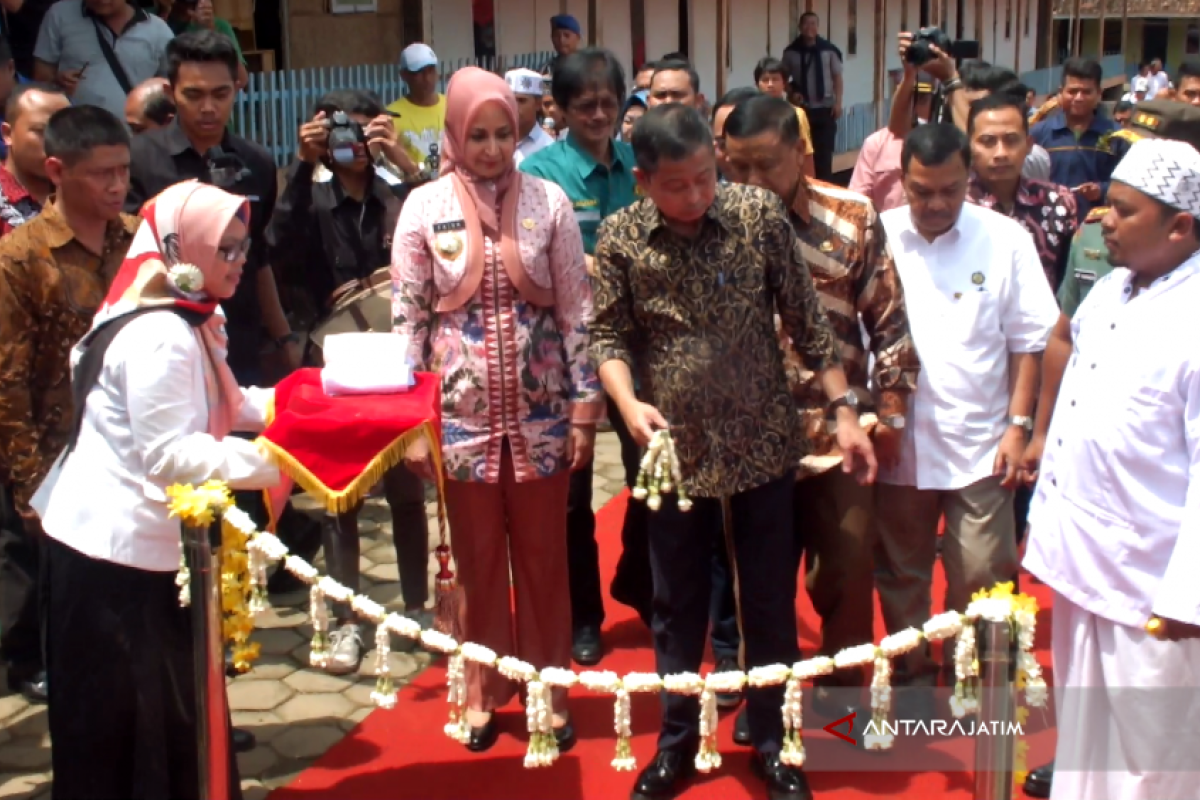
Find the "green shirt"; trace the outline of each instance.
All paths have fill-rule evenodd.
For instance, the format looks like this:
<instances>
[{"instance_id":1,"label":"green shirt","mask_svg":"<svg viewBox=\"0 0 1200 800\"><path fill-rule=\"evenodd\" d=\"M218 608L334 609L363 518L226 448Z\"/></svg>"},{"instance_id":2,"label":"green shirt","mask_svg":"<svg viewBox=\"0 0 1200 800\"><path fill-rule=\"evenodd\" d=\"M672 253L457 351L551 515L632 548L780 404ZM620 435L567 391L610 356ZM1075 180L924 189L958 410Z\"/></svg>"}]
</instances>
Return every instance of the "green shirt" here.
<instances>
[{"instance_id":1,"label":"green shirt","mask_svg":"<svg viewBox=\"0 0 1200 800\"><path fill-rule=\"evenodd\" d=\"M1114 269L1107 259L1108 252L1103 240L1101 226L1099 222L1103 209L1094 209L1085 223L1079 228L1079 232L1073 241L1063 280L1058 292L1058 299L1061 310L1068 318L1072 317L1094 285Z\"/></svg>"},{"instance_id":2,"label":"green shirt","mask_svg":"<svg viewBox=\"0 0 1200 800\"><path fill-rule=\"evenodd\" d=\"M214 21L214 31L223 35L231 41L237 53L239 61L244 65L246 64L235 30L227 20L217 17ZM204 30L205 28L195 23L188 23L182 26L177 22L171 24L172 29L176 34L195 31Z\"/></svg>"},{"instance_id":3,"label":"green shirt","mask_svg":"<svg viewBox=\"0 0 1200 800\"><path fill-rule=\"evenodd\" d=\"M576 143L569 133L565 139L546 147L523 160L519 167L522 171L558 184L568 196L581 231L585 251L589 256L594 254L598 228L602 220L613 213L631 205L639 199L633 169L635 162L631 145L617 141L612 142L613 156L611 169L598 163Z\"/></svg>"}]
</instances>

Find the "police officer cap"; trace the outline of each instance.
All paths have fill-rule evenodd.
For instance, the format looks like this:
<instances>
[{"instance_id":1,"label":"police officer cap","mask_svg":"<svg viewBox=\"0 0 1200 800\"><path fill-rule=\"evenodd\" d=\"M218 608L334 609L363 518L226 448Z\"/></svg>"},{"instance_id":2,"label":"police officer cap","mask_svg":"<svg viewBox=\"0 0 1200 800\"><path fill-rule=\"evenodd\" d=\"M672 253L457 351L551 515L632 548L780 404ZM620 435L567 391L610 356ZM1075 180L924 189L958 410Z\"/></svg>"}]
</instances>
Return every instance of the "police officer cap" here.
<instances>
[{"instance_id":1,"label":"police officer cap","mask_svg":"<svg viewBox=\"0 0 1200 800\"><path fill-rule=\"evenodd\" d=\"M1147 100L1135 105L1129 123L1129 130L1140 136L1181 141L1200 151L1200 108L1176 100Z\"/></svg>"}]
</instances>

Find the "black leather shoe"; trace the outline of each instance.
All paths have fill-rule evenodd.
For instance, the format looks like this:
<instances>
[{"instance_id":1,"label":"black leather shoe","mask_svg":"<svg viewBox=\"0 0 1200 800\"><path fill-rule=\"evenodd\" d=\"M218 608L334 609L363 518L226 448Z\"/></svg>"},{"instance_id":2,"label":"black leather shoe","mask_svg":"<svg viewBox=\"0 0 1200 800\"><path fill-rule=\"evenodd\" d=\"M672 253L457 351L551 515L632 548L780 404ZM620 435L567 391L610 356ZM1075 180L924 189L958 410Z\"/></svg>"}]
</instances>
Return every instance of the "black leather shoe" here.
<instances>
[{"instance_id":1,"label":"black leather shoe","mask_svg":"<svg viewBox=\"0 0 1200 800\"><path fill-rule=\"evenodd\" d=\"M575 730L570 720L569 720L562 726L553 730L557 746L560 754L569 752L575 745L577 740Z\"/></svg>"},{"instance_id":2,"label":"black leather shoe","mask_svg":"<svg viewBox=\"0 0 1200 800\"><path fill-rule=\"evenodd\" d=\"M599 626L585 625L577 628L573 634L572 659L581 666L594 666L600 662L602 655L602 647Z\"/></svg>"},{"instance_id":3,"label":"black leather shoe","mask_svg":"<svg viewBox=\"0 0 1200 800\"><path fill-rule=\"evenodd\" d=\"M244 753L252 751L257 746L257 741L255 735L244 729L234 727L231 732L232 745L235 753Z\"/></svg>"},{"instance_id":4,"label":"black leather shoe","mask_svg":"<svg viewBox=\"0 0 1200 800\"><path fill-rule=\"evenodd\" d=\"M682 790L684 781L695 773L694 754L676 750L659 750L649 765L640 773L631 796L631 800L665 800L673 797Z\"/></svg>"},{"instance_id":5,"label":"black leather shoe","mask_svg":"<svg viewBox=\"0 0 1200 800\"><path fill-rule=\"evenodd\" d=\"M726 710L735 708L741 704L743 696L741 692L733 692L729 693L718 693L716 696L716 704L719 709ZM721 658L717 662L714 672L733 672L740 671L740 667L736 658Z\"/></svg>"},{"instance_id":6,"label":"black leather shoe","mask_svg":"<svg viewBox=\"0 0 1200 800\"><path fill-rule=\"evenodd\" d=\"M1054 767L1054 761L1033 770L1027 776L1023 787L1026 795L1036 798L1050 798Z\"/></svg>"},{"instance_id":7,"label":"black leather shoe","mask_svg":"<svg viewBox=\"0 0 1200 800\"><path fill-rule=\"evenodd\" d=\"M800 770L785 764L781 761L778 753L765 756L756 753L752 765L755 773L765 781L769 800L812 800L813 796L804 773Z\"/></svg>"},{"instance_id":8,"label":"black leather shoe","mask_svg":"<svg viewBox=\"0 0 1200 800\"><path fill-rule=\"evenodd\" d=\"M477 753L487 751L497 742L499 733L494 714L483 727L471 727L466 747L469 751Z\"/></svg>"},{"instance_id":9,"label":"black leather shoe","mask_svg":"<svg viewBox=\"0 0 1200 800\"><path fill-rule=\"evenodd\" d=\"M48 700L48 682L46 672L41 670L29 679L18 681L14 688L31 704L46 704Z\"/></svg>"},{"instance_id":10,"label":"black leather shoe","mask_svg":"<svg viewBox=\"0 0 1200 800\"><path fill-rule=\"evenodd\" d=\"M738 713L734 724L733 739L734 743L743 746L750 746L752 743L747 711L744 709Z\"/></svg>"}]
</instances>

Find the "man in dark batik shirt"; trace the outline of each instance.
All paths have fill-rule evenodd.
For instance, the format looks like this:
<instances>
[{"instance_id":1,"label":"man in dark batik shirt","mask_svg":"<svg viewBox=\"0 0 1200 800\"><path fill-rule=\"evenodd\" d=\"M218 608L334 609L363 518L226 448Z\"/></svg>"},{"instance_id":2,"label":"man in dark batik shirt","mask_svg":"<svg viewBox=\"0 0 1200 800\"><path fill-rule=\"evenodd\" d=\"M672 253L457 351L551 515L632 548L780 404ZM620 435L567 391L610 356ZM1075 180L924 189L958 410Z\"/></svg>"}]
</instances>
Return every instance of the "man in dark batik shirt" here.
<instances>
[{"instance_id":1,"label":"man in dark batik shirt","mask_svg":"<svg viewBox=\"0 0 1200 800\"><path fill-rule=\"evenodd\" d=\"M671 426L686 491L696 500L693 510L683 513L670 493L648 523L654 585L653 628L658 673L699 672L708 623L713 544L722 533L722 499L728 499L732 520L731 540L743 607L754 610L744 616L745 668L792 663L798 656L794 599L796 586L792 534L792 493L796 468L807 447L802 421L788 386L773 319L777 311L807 367L817 373L838 420L837 440L845 457L844 468L870 483L876 470L872 444L861 428L840 362L837 341L822 308L784 206L776 196L752 186L718 186L711 128L696 109L670 103L647 111L633 135L637 180L647 198L611 216L602 226L596 252L592 354L605 387L635 439L644 446L655 430ZM691 770L698 743L698 698L666 693L657 756L638 778L633 798L660 798L674 795ZM800 800L812 797L803 774L781 762L783 686L747 690L748 714L757 767L773 797ZM640 378L641 400L633 392L633 372Z\"/></svg>"},{"instance_id":2,"label":"man in dark batik shirt","mask_svg":"<svg viewBox=\"0 0 1200 800\"><path fill-rule=\"evenodd\" d=\"M972 171L968 192L968 201L1011 217L1022 225L1032 236L1045 273L1052 289L1057 291L1068 259L1072 240L1078 227L1076 199L1066 187L1022 177L1022 168L1029 149L1028 122L1022 99L1000 91L973 102L969 115L967 130L972 152Z\"/></svg>"}]
</instances>

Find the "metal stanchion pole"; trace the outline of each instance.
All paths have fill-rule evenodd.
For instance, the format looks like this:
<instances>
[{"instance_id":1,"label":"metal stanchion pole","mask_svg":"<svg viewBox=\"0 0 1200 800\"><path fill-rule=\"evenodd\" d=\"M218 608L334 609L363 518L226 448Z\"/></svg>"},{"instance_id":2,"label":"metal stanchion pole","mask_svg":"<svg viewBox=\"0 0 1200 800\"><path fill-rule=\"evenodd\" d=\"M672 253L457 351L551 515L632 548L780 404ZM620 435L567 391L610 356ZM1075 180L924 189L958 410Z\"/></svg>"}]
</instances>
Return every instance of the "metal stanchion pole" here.
<instances>
[{"instance_id":1,"label":"metal stanchion pole","mask_svg":"<svg viewBox=\"0 0 1200 800\"><path fill-rule=\"evenodd\" d=\"M202 800L229 800L230 778L230 740L227 725L228 712L225 685L220 569L221 522L217 520L210 528L183 527L183 539L186 564L190 574L190 586L198 756L199 796Z\"/></svg>"},{"instance_id":2,"label":"metal stanchion pole","mask_svg":"<svg viewBox=\"0 0 1200 800\"><path fill-rule=\"evenodd\" d=\"M1011 732L1015 717L1015 642L1009 621L996 622L980 620L977 625L976 636L980 669L980 700L978 724L987 726L993 735L976 736L974 800L1011 800L1013 790L1014 738Z\"/></svg>"}]
</instances>

